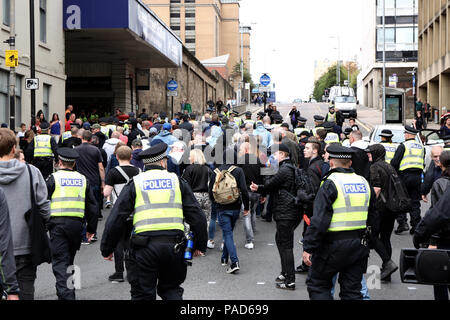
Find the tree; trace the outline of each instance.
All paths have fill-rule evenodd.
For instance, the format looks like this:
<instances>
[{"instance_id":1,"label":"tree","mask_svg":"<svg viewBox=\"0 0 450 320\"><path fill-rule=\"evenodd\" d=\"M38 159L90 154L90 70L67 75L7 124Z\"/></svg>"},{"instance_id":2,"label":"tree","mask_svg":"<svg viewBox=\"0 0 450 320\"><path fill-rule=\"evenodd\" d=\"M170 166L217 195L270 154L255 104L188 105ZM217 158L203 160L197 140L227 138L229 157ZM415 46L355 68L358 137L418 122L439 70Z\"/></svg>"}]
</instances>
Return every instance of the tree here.
<instances>
[{"instance_id":1,"label":"tree","mask_svg":"<svg viewBox=\"0 0 450 320\"><path fill-rule=\"evenodd\" d=\"M247 68L246 69L244 65L244 83L250 83L250 86L252 90L255 86L250 73ZM233 66L232 76L235 77L241 77L241 67L240 63L236 63L234 67Z\"/></svg>"},{"instance_id":2,"label":"tree","mask_svg":"<svg viewBox=\"0 0 450 320\"><path fill-rule=\"evenodd\" d=\"M330 88L336 85L336 76L337 66L335 65L328 69L328 71L317 80L314 85L313 97L318 101L321 101L324 94L325 89ZM357 81L357 77L360 71L355 67L350 67L350 82L349 87L356 89ZM341 65L340 69L341 77L340 75L341 81L341 85L343 85L344 81L348 79L348 69Z\"/></svg>"}]
</instances>

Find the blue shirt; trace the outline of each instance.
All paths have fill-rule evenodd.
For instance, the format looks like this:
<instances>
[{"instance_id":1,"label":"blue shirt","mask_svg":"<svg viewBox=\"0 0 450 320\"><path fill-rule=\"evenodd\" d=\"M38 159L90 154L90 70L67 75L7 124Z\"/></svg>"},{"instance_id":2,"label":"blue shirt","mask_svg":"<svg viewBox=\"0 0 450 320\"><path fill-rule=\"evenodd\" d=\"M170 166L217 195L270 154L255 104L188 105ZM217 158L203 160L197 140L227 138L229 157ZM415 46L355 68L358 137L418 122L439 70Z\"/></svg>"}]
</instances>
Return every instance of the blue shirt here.
<instances>
[{"instance_id":1,"label":"blue shirt","mask_svg":"<svg viewBox=\"0 0 450 320\"><path fill-rule=\"evenodd\" d=\"M57 122L51 127L50 134L55 135L60 135L61 133L61 126L59 121Z\"/></svg>"}]
</instances>

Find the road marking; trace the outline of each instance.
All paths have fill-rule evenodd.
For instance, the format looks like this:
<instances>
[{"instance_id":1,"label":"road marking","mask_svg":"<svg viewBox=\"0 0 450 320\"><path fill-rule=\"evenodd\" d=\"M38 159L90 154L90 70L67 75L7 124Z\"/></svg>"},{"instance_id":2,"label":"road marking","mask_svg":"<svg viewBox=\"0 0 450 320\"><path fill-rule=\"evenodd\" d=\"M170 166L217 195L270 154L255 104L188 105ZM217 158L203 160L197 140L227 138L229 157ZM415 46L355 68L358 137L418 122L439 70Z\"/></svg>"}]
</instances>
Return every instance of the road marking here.
<instances>
[{"instance_id":1,"label":"road marking","mask_svg":"<svg viewBox=\"0 0 450 320\"><path fill-rule=\"evenodd\" d=\"M269 243L266 245L270 246L274 246L274 244L273 243Z\"/></svg>"},{"instance_id":2,"label":"road marking","mask_svg":"<svg viewBox=\"0 0 450 320\"><path fill-rule=\"evenodd\" d=\"M216 284L216 282L208 282L208 284Z\"/></svg>"},{"instance_id":3,"label":"road marking","mask_svg":"<svg viewBox=\"0 0 450 320\"><path fill-rule=\"evenodd\" d=\"M370 135L370 132L373 130L371 129L359 120L357 119L356 118L356 122L366 129L368 132Z\"/></svg>"},{"instance_id":4,"label":"road marking","mask_svg":"<svg viewBox=\"0 0 450 320\"><path fill-rule=\"evenodd\" d=\"M265 285L265 282L257 282L257 285Z\"/></svg>"},{"instance_id":5,"label":"road marking","mask_svg":"<svg viewBox=\"0 0 450 320\"><path fill-rule=\"evenodd\" d=\"M408 290L417 290L417 288L415 287L408 287Z\"/></svg>"}]
</instances>

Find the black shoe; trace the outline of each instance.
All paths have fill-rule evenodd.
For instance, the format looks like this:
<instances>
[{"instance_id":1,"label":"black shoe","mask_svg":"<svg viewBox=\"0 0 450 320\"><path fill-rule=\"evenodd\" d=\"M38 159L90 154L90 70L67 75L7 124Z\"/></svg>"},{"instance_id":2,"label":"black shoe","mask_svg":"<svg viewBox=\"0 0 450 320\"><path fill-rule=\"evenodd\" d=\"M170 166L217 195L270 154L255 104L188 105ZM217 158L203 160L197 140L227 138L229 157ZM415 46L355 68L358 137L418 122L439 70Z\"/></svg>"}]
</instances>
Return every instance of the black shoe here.
<instances>
[{"instance_id":1,"label":"black shoe","mask_svg":"<svg viewBox=\"0 0 450 320\"><path fill-rule=\"evenodd\" d=\"M381 271L381 275L380 277L382 281L384 281L388 278L390 278L391 274L398 270L398 266L391 260L390 260L384 265L383 266Z\"/></svg>"},{"instance_id":2,"label":"black shoe","mask_svg":"<svg viewBox=\"0 0 450 320\"><path fill-rule=\"evenodd\" d=\"M291 290L291 291L295 290L295 283L291 283L281 282L283 283L278 283L276 284L276 288L286 290Z\"/></svg>"},{"instance_id":3,"label":"black shoe","mask_svg":"<svg viewBox=\"0 0 450 320\"><path fill-rule=\"evenodd\" d=\"M412 226L409 232L411 236L412 235L413 235L415 231L415 226Z\"/></svg>"},{"instance_id":4,"label":"black shoe","mask_svg":"<svg viewBox=\"0 0 450 320\"><path fill-rule=\"evenodd\" d=\"M97 234L96 234L92 237L91 242L95 242L99 240L98 239Z\"/></svg>"},{"instance_id":5,"label":"black shoe","mask_svg":"<svg viewBox=\"0 0 450 320\"><path fill-rule=\"evenodd\" d=\"M395 230L395 234L398 235L402 233L403 232L410 230L407 224L403 224L405 225L399 225L397 229Z\"/></svg>"},{"instance_id":6,"label":"black shoe","mask_svg":"<svg viewBox=\"0 0 450 320\"><path fill-rule=\"evenodd\" d=\"M308 273L309 271L309 266L306 265L302 263L301 265L297 267L295 272L298 273Z\"/></svg>"},{"instance_id":7,"label":"black shoe","mask_svg":"<svg viewBox=\"0 0 450 320\"><path fill-rule=\"evenodd\" d=\"M114 282L124 282L124 280L123 273L116 272L112 275L108 277L109 281Z\"/></svg>"},{"instance_id":8,"label":"black shoe","mask_svg":"<svg viewBox=\"0 0 450 320\"><path fill-rule=\"evenodd\" d=\"M103 215L100 214L98 217L98 221L102 221L103 219Z\"/></svg>"},{"instance_id":9,"label":"black shoe","mask_svg":"<svg viewBox=\"0 0 450 320\"><path fill-rule=\"evenodd\" d=\"M381 279L381 281L386 283L387 282L391 282L391 276L386 277L385 279Z\"/></svg>"},{"instance_id":10,"label":"black shoe","mask_svg":"<svg viewBox=\"0 0 450 320\"><path fill-rule=\"evenodd\" d=\"M266 222L270 222L268 223L272 222L272 219L271 218L269 219L266 218L262 219L262 221Z\"/></svg>"},{"instance_id":11,"label":"black shoe","mask_svg":"<svg viewBox=\"0 0 450 320\"><path fill-rule=\"evenodd\" d=\"M239 264L237 261L236 263L232 263L230 267L228 268L226 272L229 274L233 274L240 270L239 265Z\"/></svg>"},{"instance_id":12,"label":"black shoe","mask_svg":"<svg viewBox=\"0 0 450 320\"><path fill-rule=\"evenodd\" d=\"M282 274L280 274L275 280L275 282L280 283L282 283L286 281L286 279L284 275Z\"/></svg>"}]
</instances>

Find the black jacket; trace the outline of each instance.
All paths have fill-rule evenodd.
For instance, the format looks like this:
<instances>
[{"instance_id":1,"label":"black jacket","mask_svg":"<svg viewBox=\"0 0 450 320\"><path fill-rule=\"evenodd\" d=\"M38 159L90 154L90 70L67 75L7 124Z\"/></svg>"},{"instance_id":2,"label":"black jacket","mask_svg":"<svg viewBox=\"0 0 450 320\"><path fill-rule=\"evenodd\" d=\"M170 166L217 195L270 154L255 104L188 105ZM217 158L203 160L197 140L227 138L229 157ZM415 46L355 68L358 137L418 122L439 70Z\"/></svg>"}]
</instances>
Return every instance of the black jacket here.
<instances>
[{"instance_id":1,"label":"black jacket","mask_svg":"<svg viewBox=\"0 0 450 320\"><path fill-rule=\"evenodd\" d=\"M421 186L421 195L428 195L428 194L431 190L434 182L441 178L442 172L441 168L440 167L436 167L434 162L431 162L430 166L429 167L424 176L424 182Z\"/></svg>"},{"instance_id":2,"label":"black jacket","mask_svg":"<svg viewBox=\"0 0 450 320\"><path fill-rule=\"evenodd\" d=\"M295 174L294 167L289 158L279 163L279 168L277 173L266 181L265 184L258 187L258 192L264 195L269 194L273 199L273 214L275 220L295 220L299 219L301 213L295 205L294 200L297 193L295 189Z\"/></svg>"},{"instance_id":3,"label":"black jacket","mask_svg":"<svg viewBox=\"0 0 450 320\"><path fill-rule=\"evenodd\" d=\"M215 203L217 211L234 210L240 210L243 202L244 206L244 210L249 210L249 196L246 184L245 175L242 169L236 166L237 168L233 170L231 174L233 175L236 180L237 185L241 193L241 198L235 202L231 204L226 205L222 205ZM214 186L217 173L213 172L211 178L209 188L209 193L211 201L215 202L212 190ZM221 171L227 170L233 165L224 164L217 168Z\"/></svg>"},{"instance_id":4,"label":"black jacket","mask_svg":"<svg viewBox=\"0 0 450 320\"><path fill-rule=\"evenodd\" d=\"M326 234L331 222L333 214L333 210L332 206L338 196L338 192L333 181L325 179L334 172L349 173L354 173L353 169L336 168L330 171L328 175L324 178L324 182L318 192L314 202L314 212L311 220L311 224L308 228L304 237L303 242L304 251L313 254L324 242ZM375 193L371 187L371 195L369 207L367 225L371 226L377 215L375 207Z\"/></svg>"},{"instance_id":5,"label":"black jacket","mask_svg":"<svg viewBox=\"0 0 450 320\"><path fill-rule=\"evenodd\" d=\"M316 193L319 190L321 181L324 174L322 168L322 167L324 163L323 159L319 156L311 160L309 160L308 167L306 171L308 175ZM313 214L313 210L314 206L313 203L307 205L305 212L308 217L311 217Z\"/></svg>"},{"instance_id":6,"label":"black jacket","mask_svg":"<svg viewBox=\"0 0 450 320\"><path fill-rule=\"evenodd\" d=\"M108 139L105 134L104 134L100 131L99 131L94 134L94 135L98 137L99 141L99 148L103 148L103 144L104 145L106 140Z\"/></svg>"},{"instance_id":7,"label":"black jacket","mask_svg":"<svg viewBox=\"0 0 450 320\"><path fill-rule=\"evenodd\" d=\"M61 147L73 148L78 146L82 144L82 140L79 138L75 137L71 137L67 139L66 138L63 142L61 137L58 146Z\"/></svg>"},{"instance_id":8,"label":"black jacket","mask_svg":"<svg viewBox=\"0 0 450 320\"><path fill-rule=\"evenodd\" d=\"M363 176L366 180L369 180L370 170L370 164L369 159L367 153L363 150L356 147L352 147L350 148L357 152L353 155L352 160L352 167L357 175Z\"/></svg>"},{"instance_id":9,"label":"black jacket","mask_svg":"<svg viewBox=\"0 0 450 320\"><path fill-rule=\"evenodd\" d=\"M265 165L261 163L260 159L254 155L246 154L238 159L238 166L242 168L244 172L248 190L252 182L258 185L263 184L263 177L261 174L261 168L265 168Z\"/></svg>"},{"instance_id":10,"label":"black jacket","mask_svg":"<svg viewBox=\"0 0 450 320\"><path fill-rule=\"evenodd\" d=\"M96 233L98 221L98 206L97 201L95 197L89 182L87 180L85 203L85 219L87 223L87 232L92 234ZM48 193L48 200L51 200L53 194L55 190L55 183L54 176L50 175L46 181ZM72 171L67 169L62 169L66 171ZM50 222L51 225L51 219Z\"/></svg>"},{"instance_id":11,"label":"black jacket","mask_svg":"<svg viewBox=\"0 0 450 320\"><path fill-rule=\"evenodd\" d=\"M101 243L101 252L104 257L108 256L112 253L123 236L127 229L127 220L134 211L135 207L136 194L134 182L132 181L124 187L109 216L106 223ZM207 222L205 216L188 183L183 179L179 177L180 189L182 194L183 214L186 221L190 226L191 230L194 234L194 250L199 250L205 253L208 238L207 233ZM184 233L180 230L170 230L166 231L155 231L142 233L142 235L155 236L183 236ZM145 170L163 170L163 168L156 166L147 166Z\"/></svg>"},{"instance_id":12,"label":"black jacket","mask_svg":"<svg viewBox=\"0 0 450 320\"><path fill-rule=\"evenodd\" d=\"M134 127L128 135L128 142L127 144L130 148L131 146L133 141L139 136L143 139L145 138L145 134L140 130L136 127L135 129Z\"/></svg>"},{"instance_id":13,"label":"black jacket","mask_svg":"<svg viewBox=\"0 0 450 320\"><path fill-rule=\"evenodd\" d=\"M300 111L296 110L291 110L289 114L289 118L292 125L293 123L294 128L296 127L298 120L299 117L301 116ZM292 117L295 113L295 121L292 120Z\"/></svg>"},{"instance_id":14,"label":"black jacket","mask_svg":"<svg viewBox=\"0 0 450 320\"><path fill-rule=\"evenodd\" d=\"M209 190L209 182L212 172L210 168L206 165L191 164L186 167L182 176L188 183L191 187L194 193L207 193Z\"/></svg>"}]
</instances>

